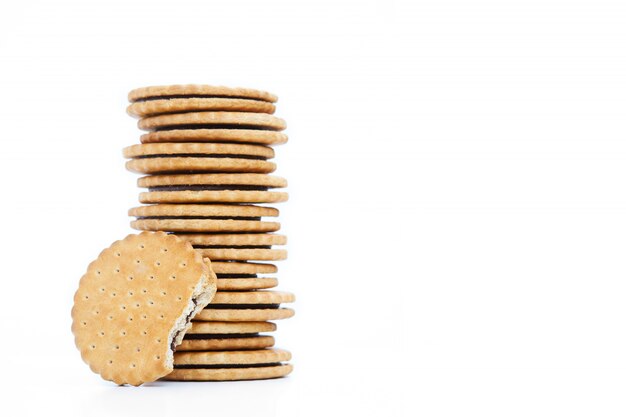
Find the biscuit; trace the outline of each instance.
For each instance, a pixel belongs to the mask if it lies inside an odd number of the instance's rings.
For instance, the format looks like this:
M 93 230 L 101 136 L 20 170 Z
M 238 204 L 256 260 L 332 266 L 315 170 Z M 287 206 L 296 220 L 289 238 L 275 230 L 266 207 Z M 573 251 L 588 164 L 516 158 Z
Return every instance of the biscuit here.
M 230 98 L 206 97 L 185 97 L 183 98 L 170 98 L 154 99 L 132 103 L 127 108 L 127 113 L 134 117 L 143 117 L 164 114 L 186 112 L 209 111 L 246 112 L 253 112 L 273 114 L 275 110 L 274 104 L 257 100 Z
M 282 235 L 268 234 L 257 234 L 203 234 L 181 235 L 181 239 L 188 240 L 202 255 L 214 260 L 277 260 L 286 259 L 287 255 L 287 251 L 282 249 L 271 249 L 273 244 L 286 244 L 286 236 Z
M 290 303 L 295 301 L 295 297 L 292 293 L 275 291 L 226 292 L 218 291 L 210 305 L 196 315 L 195 320 L 200 321 L 263 321 L 285 319 L 293 316 L 295 312 L 291 309 L 285 308 L 280 308 L 280 303 Z
M 191 232 L 195 233 L 202 232 L 272 232 L 280 230 L 280 223 L 276 222 L 252 221 L 247 220 L 227 219 L 156 219 L 144 218 L 131 221 L 131 228 L 138 230 L 150 231 L 185 232 Z
M 276 324 L 269 322 L 225 322 L 215 321 L 211 322 L 205 321 L 193 321 L 191 328 L 187 331 L 186 335 L 209 334 L 217 334 L 221 335 L 234 334 L 256 334 L 262 332 L 271 332 L 276 330 Z
M 292 358 L 290 352 L 280 349 L 273 348 L 271 349 L 249 350 L 237 351 L 220 351 L 198 352 L 176 352 L 174 355 L 174 367 L 177 368 L 192 366 L 229 365 L 246 365 L 269 364 L 284 362 L 288 361 Z
M 220 368 L 216 369 L 206 368 L 176 369 L 162 379 L 173 381 L 222 381 L 253 380 L 270 379 L 284 377 L 291 373 L 293 369 L 293 365 L 289 364 L 273 364 L 265 366 L 256 366 L 236 368 Z
M 133 172 L 148 174 L 191 172 L 249 172 L 266 173 L 273 172 L 276 168 L 275 163 L 266 160 L 275 156 L 272 148 L 260 145 L 221 143 L 151 143 L 130 146 L 124 149 L 123 153 L 126 158 L 134 158 L 126 162 L 126 168 Z
M 144 174 L 153 174 L 188 172 L 245 172 L 268 173 L 275 171 L 276 167 L 275 163 L 263 160 L 254 160 L 235 158 L 188 157 L 155 157 L 157 158 L 134 159 L 126 162 L 126 168 L 132 172 Z
M 246 129 L 232 129 L 216 128 L 210 129 L 199 128 L 195 129 L 177 129 L 149 132 L 140 136 L 141 143 L 186 142 L 216 142 L 245 143 L 269 145 L 279 145 L 288 142 L 288 136 L 282 132 L 273 131 Z
M 275 287 L 278 285 L 278 279 L 271 277 L 265 277 L 261 278 L 217 278 L 217 287 L 218 291 L 245 291 L 261 289 L 267 289 Z
M 76 344 L 84 361 L 103 378 L 119 384 L 139 385 L 162 377 L 173 369 L 173 351 L 176 345 L 180 344 L 196 313 L 209 303 L 216 290 L 215 276 L 209 266 L 191 246 L 177 237 L 163 233 L 142 233 L 138 235 L 131 235 L 103 250 L 97 259 L 91 263 L 82 278 L 75 296 L 72 311 L 72 328 Z
M 177 353 L 175 357 L 175 371 L 164 378 L 171 380 L 194 380 L 205 381 L 263 379 L 278 377 L 286 375 L 292 370 L 291 365 L 282 363 L 291 359 L 290 352 L 279 349 L 262 349 L 258 350 L 227 351 L 217 352 L 185 352 Z
M 238 247 L 239 246 L 260 246 L 283 245 L 287 245 L 287 238 L 285 235 L 275 234 L 186 234 L 178 236 L 183 240 L 190 242 L 192 245 L 201 247 L 214 245 Z M 268 207 L 259 207 L 263 209 Z
M 211 351 L 253 349 L 261 349 L 274 346 L 275 341 L 273 336 L 265 335 L 186 335 L 182 342 L 177 348 L 177 352 L 192 351 Z
M 241 218 L 258 220 L 262 217 L 276 217 L 280 214 L 277 209 L 269 207 L 250 205 L 234 205 L 202 204 L 157 204 L 140 206 L 129 209 L 128 214 L 135 217 L 142 218 L 222 218 L 226 219 L 235 218 Z M 190 239 L 185 236 L 184 240 Z
M 269 188 L 285 187 L 288 183 L 283 178 L 261 174 L 225 174 L 191 174 L 169 175 L 156 175 L 139 178 L 137 186 L 148 188 L 148 192 L 141 193 L 139 199 L 143 203 L 214 203 L 218 202 L 229 203 L 270 203 L 286 201 L 288 197 L 288 193 L 268 191 Z
M 210 248 L 196 247 L 196 250 L 204 257 L 218 261 L 223 260 L 245 261 L 248 260 L 261 260 L 266 261 L 283 260 L 287 258 L 287 251 L 283 249 L 247 248 Z
M 140 129 L 148 131 L 161 130 L 173 128 L 209 128 L 212 126 L 219 128 L 235 129 L 240 128 L 253 128 L 280 131 L 286 128 L 286 122 L 282 119 L 272 115 L 263 113 L 227 112 L 214 112 L 207 111 L 203 112 L 197 112 L 166 114 L 147 117 L 139 120 L 137 124 Z
M 217 274 L 218 278 L 225 278 L 234 275 L 248 275 L 253 277 L 257 274 L 275 273 L 279 270 L 275 265 L 266 263 L 240 262 L 223 262 L 215 261 L 217 262 L 210 262 L 214 272 Z
M 224 262 L 216 261 L 210 263 L 218 278 L 218 290 L 245 291 L 259 289 L 265 289 L 274 287 L 278 285 L 278 279 L 269 277 L 258 277 L 257 274 L 277 273 L 277 268 L 274 264 L 246 262 Z
M 129 216 L 134 216 L 138 219 L 131 221 L 131 227 L 140 230 L 149 230 L 175 232 L 266 232 L 279 230 L 281 223 L 261 221 L 261 216 L 278 216 L 278 211 L 272 208 L 248 205 L 190 205 L 160 204 L 136 207 L 129 210 Z
M 229 156 L 265 159 L 269 159 L 273 158 L 275 154 L 274 150 L 270 147 L 262 145 L 219 143 L 152 143 L 148 144 L 137 144 L 129 146 L 123 149 L 123 156 L 126 158 L 138 158 L 153 157 L 173 155 L 200 155 L 208 157 L 215 155 L 221 157 Z
M 183 85 L 150 86 L 134 89 L 128 93 L 128 100 L 131 102 L 146 100 L 163 97 L 175 98 L 176 97 L 222 97 L 235 98 L 254 99 L 274 103 L 278 100 L 277 96 L 268 92 L 247 88 L 216 86 L 196 84 L 187 84 Z

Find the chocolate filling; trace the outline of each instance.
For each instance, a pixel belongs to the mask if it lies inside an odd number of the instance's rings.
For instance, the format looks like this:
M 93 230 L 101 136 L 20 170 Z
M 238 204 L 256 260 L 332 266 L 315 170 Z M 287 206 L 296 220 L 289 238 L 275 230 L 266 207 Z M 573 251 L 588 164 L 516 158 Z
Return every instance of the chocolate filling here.
M 142 102 L 159 100 L 168 99 L 179 99 L 202 98 L 212 98 L 235 99 L 242 99 L 252 101 L 258 101 L 267 102 L 259 98 L 253 98 L 240 96 L 230 95 L 218 95 L 212 94 L 208 95 L 198 94 L 194 94 L 192 95 L 177 95 L 157 96 L 153 96 L 141 98 L 134 100 L 134 102 Z M 271 102 L 267 104 L 272 104 Z
M 192 300 L 193 306 L 191 310 L 187 316 L 186 315 L 184 326 L 173 334 L 172 340 L 170 348 L 174 352 L 176 351 L 176 347 L 175 342 L 179 334 L 186 329 L 186 327 L 191 321 L 191 319 L 197 305 L 197 301 L 195 297 Z
M 231 368 L 229 369 L 236 368 L 255 368 L 268 367 L 279 366 L 283 365 L 279 362 L 274 363 L 252 364 L 228 364 L 206 365 L 175 365 L 173 369 L 218 369 Z
M 258 246 L 252 245 L 234 246 L 230 245 L 193 245 L 194 248 L 199 249 L 271 249 L 272 245 L 262 245 Z
M 205 310 L 209 310 L 216 309 L 214 310 L 231 309 L 237 310 L 260 309 L 278 309 L 280 305 L 278 304 L 210 304 L 205 307 Z
M 190 153 L 186 154 L 182 153 L 180 154 L 164 154 L 142 155 L 136 156 L 132 159 L 141 159 L 164 158 L 184 158 L 188 157 L 193 158 L 212 158 L 216 159 L 229 158 L 241 159 L 256 160 L 267 160 L 267 158 L 263 156 L 255 155 L 233 154 L 198 154 Z
M 189 124 L 187 125 L 171 125 L 155 127 L 154 130 L 157 131 L 164 131 L 184 129 L 186 130 L 205 129 L 226 129 L 233 130 L 231 129 L 242 130 L 260 130 L 273 131 L 278 129 L 265 126 L 255 125 L 245 124 L 247 125 L 231 124 Z
M 158 220 L 175 219 L 204 220 L 202 219 L 212 220 L 241 220 L 260 221 L 261 217 L 240 217 L 218 216 L 139 216 L 135 218 L 139 220 L 150 219 Z
M 269 187 L 264 186 L 246 185 L 175 185 L 173 186 L 161 186 L 149 187 L 148 190 L 152 192 L 153 191 L 219 191 L 228 190 L 251 191 L 267 191 Z
M 223 274 L 216 274 L 217 278 L 220 279 L 235 279 L 244 278 L 242 279 L 249 278 L 257 278 L 257 274 L 235 274 L 225 273 Z
M 186 340 L 204 340 L 223 339 L 244 338 L 248 338 L 257 337 L 259 333 L 251 333 L 247 334 L 186 334 L 184 338 Z

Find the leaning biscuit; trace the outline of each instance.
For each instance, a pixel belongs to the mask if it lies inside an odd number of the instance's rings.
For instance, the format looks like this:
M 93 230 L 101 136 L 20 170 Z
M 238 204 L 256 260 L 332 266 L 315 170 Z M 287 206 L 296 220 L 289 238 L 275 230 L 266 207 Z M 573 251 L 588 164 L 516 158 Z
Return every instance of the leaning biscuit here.
M 155 380 L 169 373 L 173 368 L 173 350 L 182 340 L 185 333 L 191 326 L 191 319 L 210 302 L 216 291 L 216 279 L 207 262 L 186 242 L 181 241 L 178 237 L 160 232 L 131 235 L 105 249 L 95 261 L 90 264 L 86 273 L 81 279 L 74 300 L 72 329 L 76 344 L 84 361 L 97 373 L 105 379 L 120 384 L 138 385 Z

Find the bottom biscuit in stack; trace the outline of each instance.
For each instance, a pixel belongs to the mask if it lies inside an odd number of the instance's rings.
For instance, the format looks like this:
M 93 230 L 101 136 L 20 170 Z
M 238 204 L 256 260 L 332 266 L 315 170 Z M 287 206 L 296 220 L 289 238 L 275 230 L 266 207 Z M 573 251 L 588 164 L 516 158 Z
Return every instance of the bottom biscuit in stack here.
M 251 380 L 256 379 L 267 379 L 285 376 L 292 371 L 292 365 L 284 363 L 292 358 L 289 351 L 271 348 L 267 349 L 238 351 L 204 352 L 182 352 L 174 354 L 174 371 L 164 378 L 168 380 L 199 381 Z

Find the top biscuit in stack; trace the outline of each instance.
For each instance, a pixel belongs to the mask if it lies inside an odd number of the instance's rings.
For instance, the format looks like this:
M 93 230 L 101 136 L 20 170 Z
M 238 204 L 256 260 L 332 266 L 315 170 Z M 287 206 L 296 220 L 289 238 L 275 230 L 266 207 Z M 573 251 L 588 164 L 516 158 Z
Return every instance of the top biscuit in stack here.
M 280 132 L 286 128 L 285 121 L 272 115 L 275 110 L 276 95 L 254 89 L 221 87 L 201 85 L 175 85 L 140 88 L 131 91 L 128 96 L 130 103 L 127 110 L 130 115 L 141 118 L 138 124 L 141 129 L 150 131 L 141 137 L 141 143 L 186 142 L 216 142 L 245 143 L 271 146 L 287 142 L 287 136 Z

